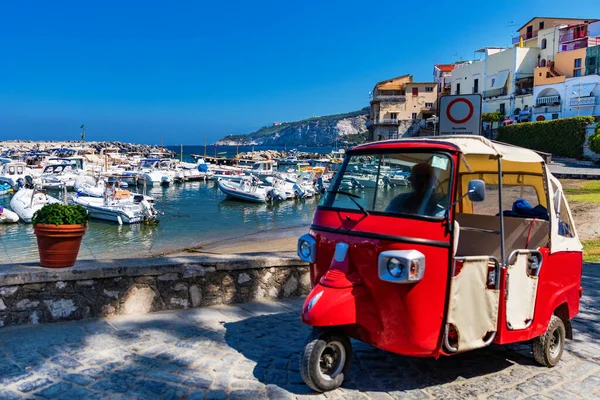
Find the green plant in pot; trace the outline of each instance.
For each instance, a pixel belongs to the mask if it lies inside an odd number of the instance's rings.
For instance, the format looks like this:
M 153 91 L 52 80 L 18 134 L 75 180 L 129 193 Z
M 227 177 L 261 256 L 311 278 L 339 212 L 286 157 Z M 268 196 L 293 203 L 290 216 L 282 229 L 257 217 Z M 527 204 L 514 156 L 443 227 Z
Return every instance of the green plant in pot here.
M 88 220 L 88 213 L 86 209 L 79 205 L 50 204 L 44 206 L 33 215 L 34 232 L 37 236 L 37 240 L 41 266 L 51 268 L 71 267 L 75 264 L 83 236 L 86 232 Z

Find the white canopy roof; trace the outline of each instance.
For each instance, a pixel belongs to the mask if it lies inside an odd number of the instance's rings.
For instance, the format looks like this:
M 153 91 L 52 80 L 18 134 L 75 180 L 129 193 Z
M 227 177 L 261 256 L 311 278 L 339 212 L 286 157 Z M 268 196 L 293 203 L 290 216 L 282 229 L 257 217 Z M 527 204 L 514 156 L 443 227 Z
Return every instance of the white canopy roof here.
M 506 70 L 498 72 L 494 79 L 494 81 L 490 88 L 490 90 L 502 88 L 506 85 L 506 82 L 509 74 L 509 70 Z

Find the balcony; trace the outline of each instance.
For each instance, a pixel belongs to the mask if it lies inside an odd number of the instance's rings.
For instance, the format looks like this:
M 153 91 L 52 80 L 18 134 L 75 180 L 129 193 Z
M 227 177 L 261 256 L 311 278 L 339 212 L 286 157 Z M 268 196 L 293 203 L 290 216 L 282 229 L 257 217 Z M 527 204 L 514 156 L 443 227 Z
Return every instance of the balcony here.
M 586 29 L 582 29 L 580 30 L 570 30 L 560 34 L 559 37 L 559 42 L 562 43 L 580 39 L 584 39 L 587 35 L 587 31 Z
M 513 37 L 512 42 L 513 46 L 514 45 L 519 43 L 521 38 L 525 41 L 535 38 L 537 38 L 538 34 L 538 33 L 537 29 L 536 31 L 528 32 L 522 35 L 515 37 Z
M 406 102 L 405 90 L 376 90 L 371 96 L 371 102 L 378 101 L 401 102 Z
M 530 95 L 533 93 L 533 88 L 531 87 L 529 88 L 517 88 L 514 93 L 515 96 L 519 96 Z
M 534 107 L 533 112 L 533 114 L 539 114 L 556 113 L 560 113 L 562 108 L 561 105 L 555 105 L 551 106 L 544 106 Z
M 483 91 L 483 98 L 489 98 L 502 96 L 507 94 L 507 90 L 506 87 L 495 89 Z
M 570 103 L 569 101 L 570 106 L 580 107 L 587 106 L 594 106 L 597 104 L 596 97 L 594 96 L 589 96 L 583 97 L 583 96 L 579 98 L 575 97 L 576 98 L 570 98 Z
M 560 105 L 561 104 L 560 95 L 551 95 L 549 96 L 541 96 L 536 99 L 536 102 L 535 107 L 553 106 Z
M 383 125 L 398 125 L 400 122 L 400 120 L 396 119 L 385 119 L 385 118 L 375 122 L 376 124 Z

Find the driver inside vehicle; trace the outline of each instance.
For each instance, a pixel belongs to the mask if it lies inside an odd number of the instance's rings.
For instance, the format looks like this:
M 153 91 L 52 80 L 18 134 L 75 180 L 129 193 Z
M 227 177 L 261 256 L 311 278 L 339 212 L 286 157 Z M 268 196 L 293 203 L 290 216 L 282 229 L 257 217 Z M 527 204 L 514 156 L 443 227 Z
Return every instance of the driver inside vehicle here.
M 434 168 L 430 165 L 426 163 L 418 163 L 412 167 L 409 179 L 411 185 L 412 191 L 408 193 L 402 193 L 394 197 L 386 209 L 386 212 L 440 217 L 444 215 L 445 211 L 445 205 L 439 203 L 444 201 L 435 193 L 436 189 L 436 180 Z

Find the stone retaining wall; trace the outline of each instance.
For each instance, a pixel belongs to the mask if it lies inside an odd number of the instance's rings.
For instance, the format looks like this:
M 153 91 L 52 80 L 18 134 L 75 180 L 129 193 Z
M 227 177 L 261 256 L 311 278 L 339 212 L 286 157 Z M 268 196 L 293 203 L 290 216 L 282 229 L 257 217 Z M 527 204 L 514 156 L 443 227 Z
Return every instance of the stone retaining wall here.
M 31 324 L 127 314 L 144 314 L 149 312 L 245 302 L 256 300 L 295 297 L 306 295 L 310 289 L 308 265 L 292 257 L 261 257 L 233 255 L 203 255 L 196 256 L 101 261 L 83 261 L 72 268 L 56 270 L 42 268 L 32 265 L 0 266 L 0 327 L 21 324 Z

